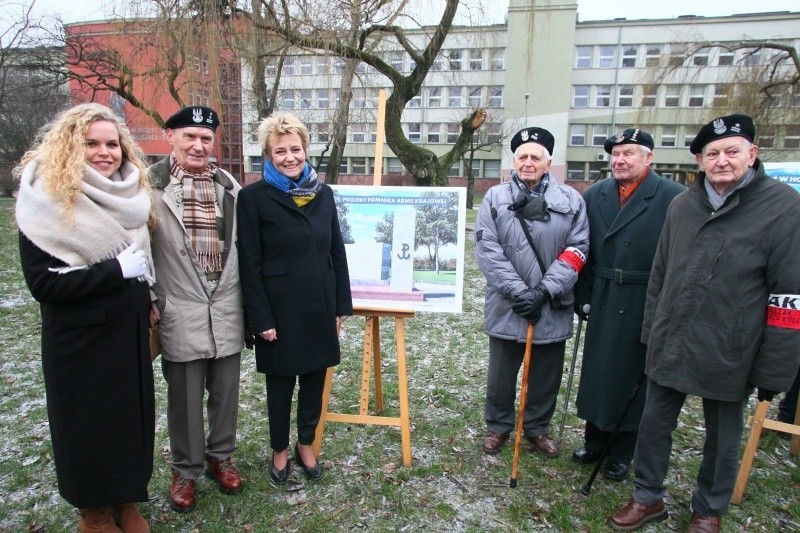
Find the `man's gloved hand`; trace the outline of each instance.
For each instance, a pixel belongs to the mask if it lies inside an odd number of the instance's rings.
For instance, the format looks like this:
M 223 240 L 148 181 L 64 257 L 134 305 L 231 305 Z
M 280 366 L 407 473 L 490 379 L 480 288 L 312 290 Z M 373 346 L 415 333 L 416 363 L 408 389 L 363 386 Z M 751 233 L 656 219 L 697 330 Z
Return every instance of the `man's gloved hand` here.
M 578 315 L 579 319 L 587 322 L 589 318 L 590 304 L 581 304 L 576 301 L 574 307 L 574 311 L 576 315 Z
M 759 402 L 763 401 L 767 401 L 771 402 L 778 393 L 777 391 L 774 391 L 760 387 L 758 387 L 757 393 L 757 397 Z
M 515 301 L 511 307 L 519 315 L 535 324 L 541 318 L 541 307 L 551 298 L 548 292 L 541 284 L 532 289 L 515 296 Z

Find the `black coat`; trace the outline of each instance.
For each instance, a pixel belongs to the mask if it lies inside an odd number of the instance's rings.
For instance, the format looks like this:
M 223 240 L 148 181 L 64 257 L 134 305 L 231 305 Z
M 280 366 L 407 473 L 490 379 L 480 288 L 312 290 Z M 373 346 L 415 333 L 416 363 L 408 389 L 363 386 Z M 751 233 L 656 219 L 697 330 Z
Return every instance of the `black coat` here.
M 584 193 L 590 229 L 590 242 L 588 258 L 576 287 L 576 303 L 581 306 L 588 303 L 592 306 L 587 328 L 577 405 L 578 416 L 607 431 L 612 431 L 638 378 L 644 370 L 646 347 L 640 340 L 642 320 L 647 292 L 647 284 L 660 233 L 670 201 L 685 189 L 681 184 L 665 179 L 651 171 L 621 210 L 616 179 L 606 179 L 592 186 Z M 621 431 L 636 431 L 645 401 L 645 391 L 641 390 L 622 426 Z M 615 279 L 616 269 L 622 269 L 622 284 Z
M 353 314 L 346 255 L 331 187 L 323 185 L 315 199 L 303 207 L 298 207 L 288 194 L 268 185 L 262 180 L 243 188 L 238 197 L 237 214 L 240 277 L 250 329 L 255 335 L 257 370 L 271 375 L 295 376 L 334 366 L 341 360 L 335 317 Z M 277 340 L 268 343 L 257 333 L 276 328 Z
M 85 508 L 148 500 L 147 488 L 153 466 L 155 416 L 153 374 L 148 339 L 150 301 L 147 283 L 126 283 L 117 259 L 106 260 L 85 269 L 59 274 L 47 270 L 67 265 L 35 246 L 27 237 L 20 233 L 20 253 L 23 273 L 32 296 L 40 303 L 42 326 L 42 361 L 50 429 L 60 494 L 73 506 Z

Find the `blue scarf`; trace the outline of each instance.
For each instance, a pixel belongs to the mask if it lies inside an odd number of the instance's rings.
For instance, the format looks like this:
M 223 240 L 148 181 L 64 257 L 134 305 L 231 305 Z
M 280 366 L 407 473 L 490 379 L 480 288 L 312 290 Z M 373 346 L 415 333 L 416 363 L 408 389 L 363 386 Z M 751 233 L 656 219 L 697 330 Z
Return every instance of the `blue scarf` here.
M 306 163 L 300 176 L 295 180 L 287 177 L 278 171 L 274 166 L 271 161 L 265 160 L 263 170 L 263 178 L 266 183 L 281 191 L 285 192 L 294 197 L 314 197 L 321 187 L 321 183 L 318 179 L 316 171 L 307 163 Z

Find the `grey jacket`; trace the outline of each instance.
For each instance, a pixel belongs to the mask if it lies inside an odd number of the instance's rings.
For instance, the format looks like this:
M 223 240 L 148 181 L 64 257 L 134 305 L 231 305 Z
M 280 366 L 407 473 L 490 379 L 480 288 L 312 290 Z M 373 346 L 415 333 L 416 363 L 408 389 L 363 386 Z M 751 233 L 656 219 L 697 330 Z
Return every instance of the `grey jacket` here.
M 800 326 L 792 320 L 800 318 L 800 269 L 797 262 L 800 255 L 800 195 L 789 187 L 766 176 L 761 163 L 755 160 L 757 175 L 751 183 L 733 193 L 717 211 L 708 201 L 704 186 L 705 175 L 701 172 L 694 187 L 675 198 L 669 208 L 656 253 L 649 282 L 641 339 L 647 344 L 646 374 L 659 384 L 685 393 L 723 401 L 740 401 L 756 386 L 775 391 L 787 391 L 795 376 L 800 358 Z
M 514 296 L 543 283 L 553 298 L 561 297 L 566 304 L 558 310 L 546 304 L 535 330 L 534 344 L 543 344 L 564 341 L 572 335 L 572 290 L 578 278 L 578 272 L 566 262 L 556 258 L 568 247 L 575 247 L 585 255 L 588 251 L 589 232 L 584 201 L 580 194 L 569 186 L 561 185 L 548 173 L 542 178 L 548 182 L 544 196 L 550 219 L 546 221 L 526 221 L 535 245 L 547 270 L 542 272 L 515 213 L 508 209 L 520 191 L 513 181 L 493 186 L 483 199 L 475 225 L 475 251 L 477 262 L 486 277 L 484 320 L 484 330 L 492 337 L 525 342 L 528 322 L 511 309 Z
M 152 237 L 152 250 L 157 280 L 151 291 L 156 295 L 161 314 L 160 337 L 162 356 L 169 361 L 176 362 L 225 357 L 242 351 L 244 338 L 243 299 L 239 280 L 236 235 L 236 200 L 241 187 L 228 172 L 218 169 L 214 177 L 216 195 L 221 203 L 225 228 L 225 249 L 223 253 L 223 270 L 216 290 L 212 292 L 202 268 L 193 251 L 169 182 L 169 156 L 147 169 L 153 187 L 154 203 L 157 215 L 157 225 Z

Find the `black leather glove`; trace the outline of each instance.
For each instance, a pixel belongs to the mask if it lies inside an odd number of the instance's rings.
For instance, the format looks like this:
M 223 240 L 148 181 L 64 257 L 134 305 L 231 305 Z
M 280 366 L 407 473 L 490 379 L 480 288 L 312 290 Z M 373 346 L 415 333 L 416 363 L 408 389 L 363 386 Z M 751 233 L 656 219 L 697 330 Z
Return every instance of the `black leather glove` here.
M 541 317 L 541 307 L 551 298 L 548 292 L 541 284 L 532 289 L 515 296 L 515 301 L 511 307 L 519 315 L 535 324 Z
M 771 402 L 778 393 L 777 391 L 774 391 L 760 387 L 758 387 L 757 393 L 757 397 L 759 402 L 763 401 L 767 401 Z
M 589 317 L 590 304 L 581 304 L 576 301 L 574 307 L 574 311 L 576 315 L 578 315 L 579 319 L 584 321 L 588 321 Z

